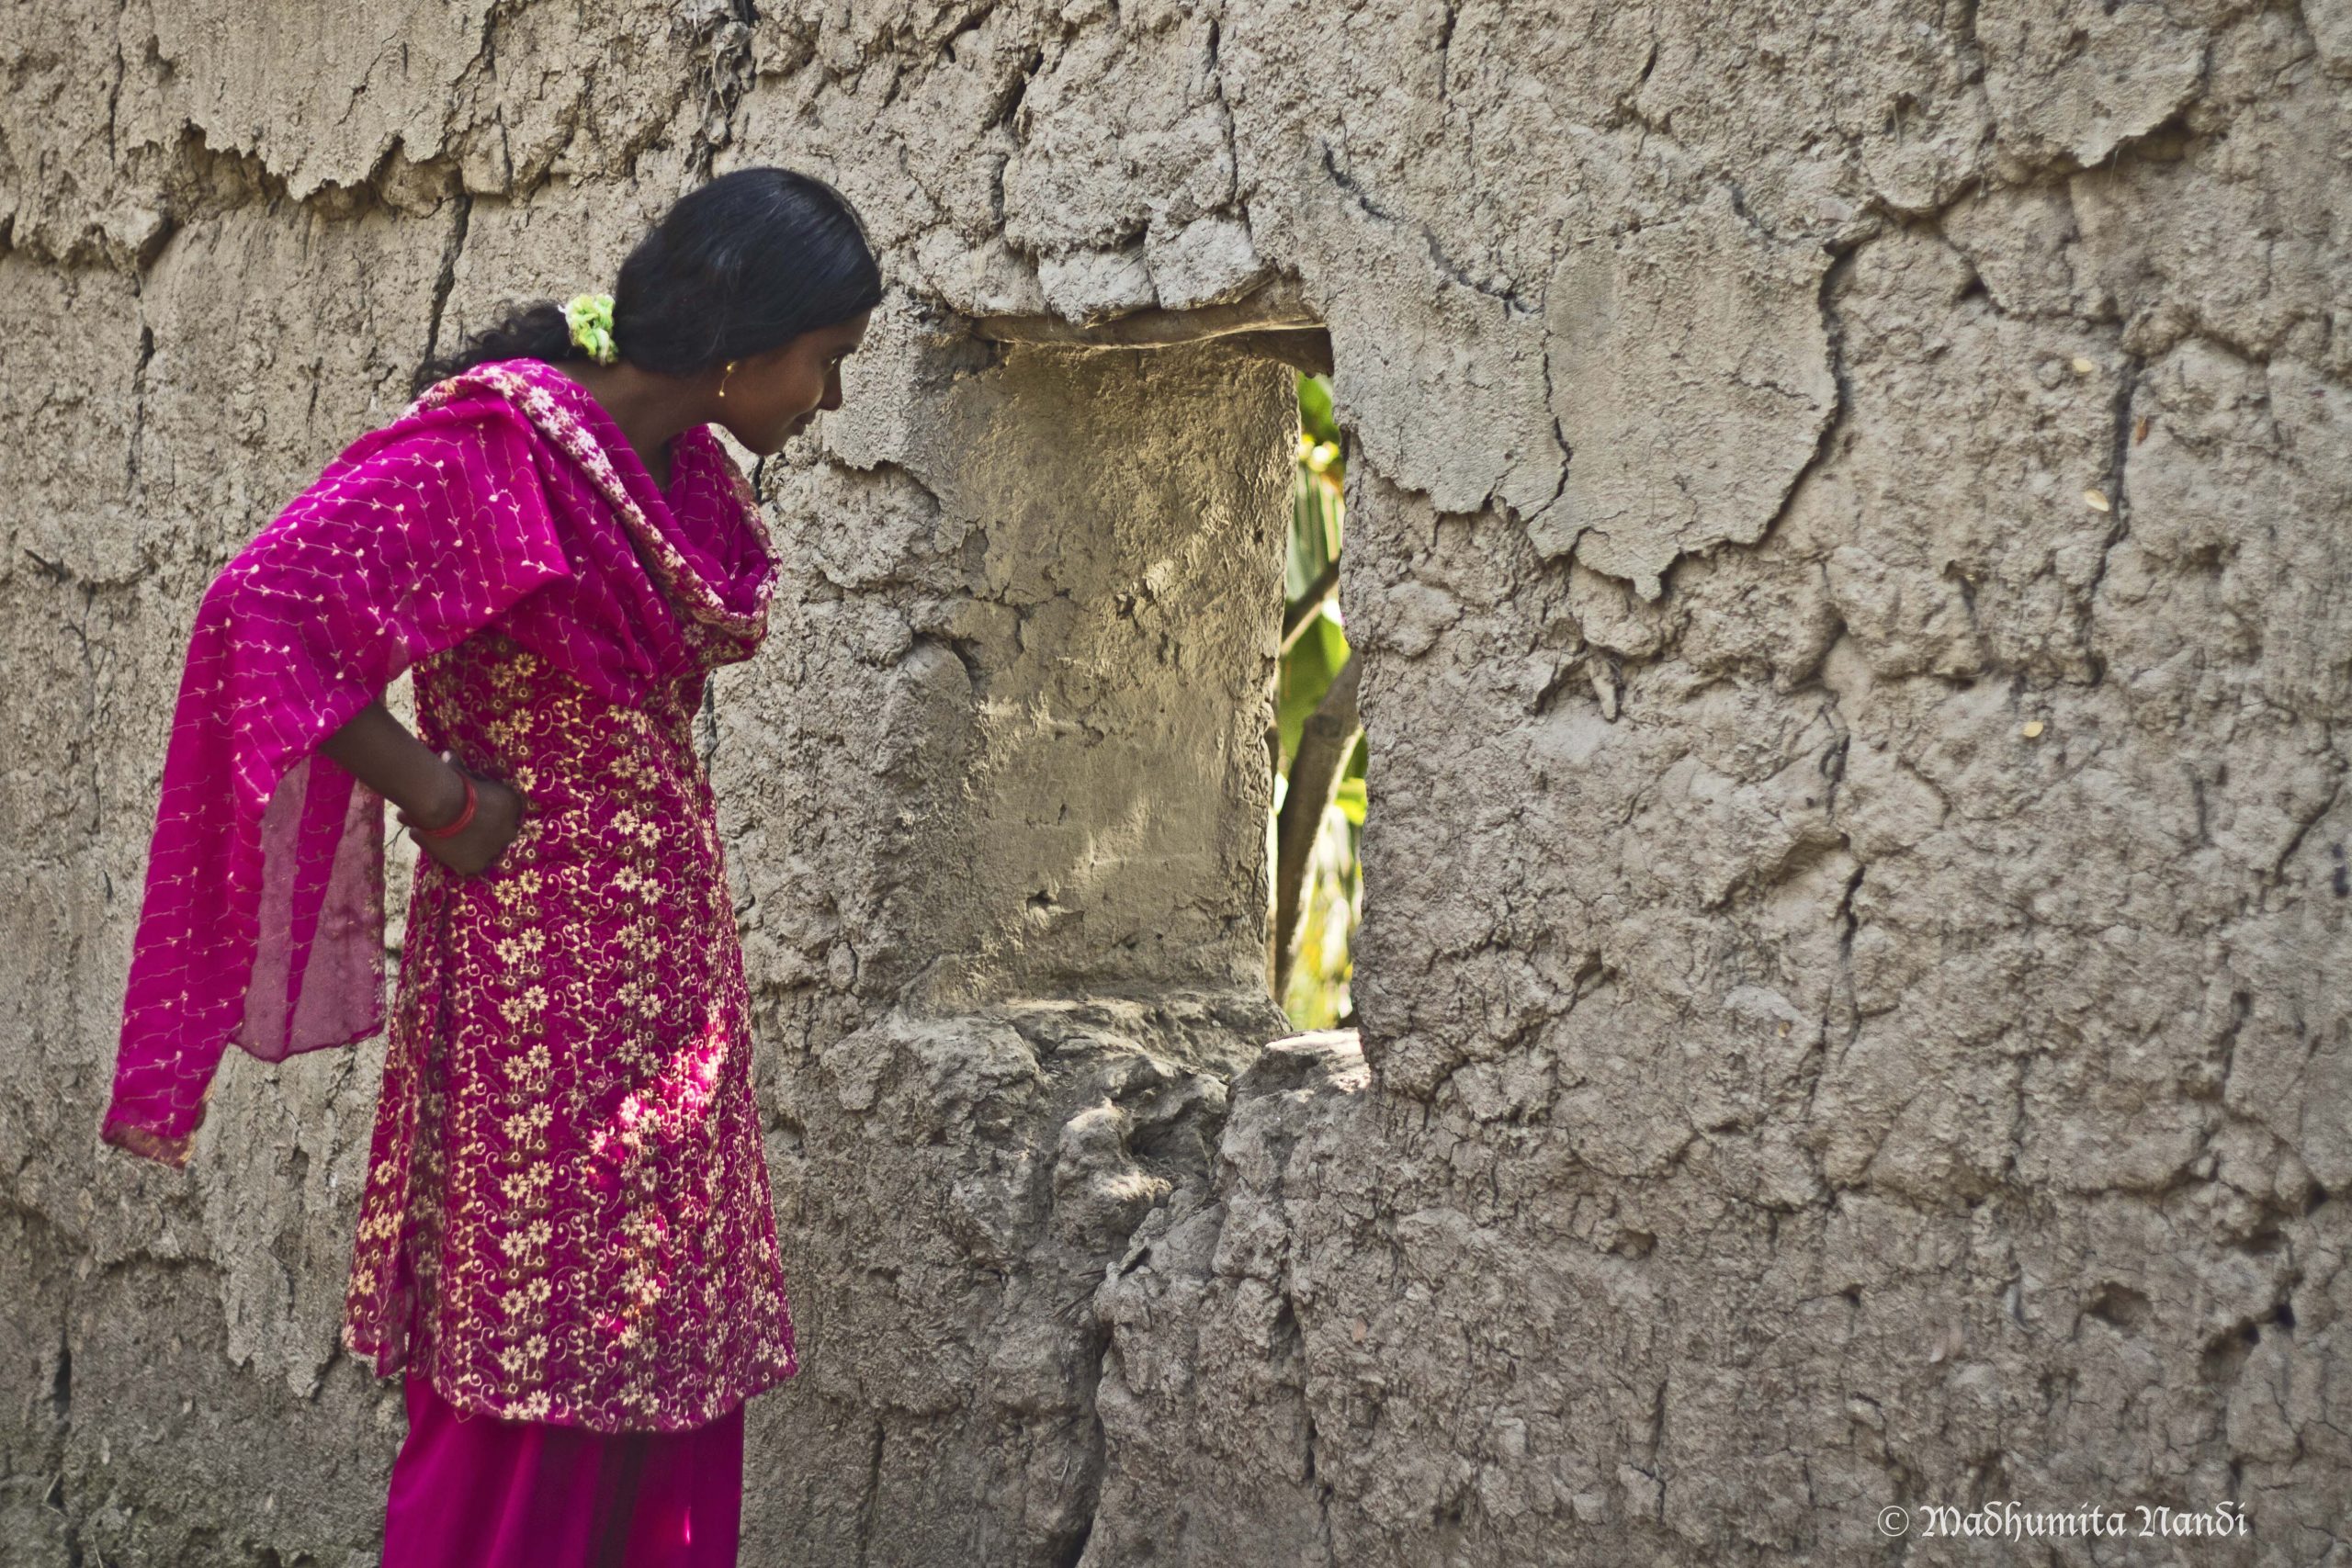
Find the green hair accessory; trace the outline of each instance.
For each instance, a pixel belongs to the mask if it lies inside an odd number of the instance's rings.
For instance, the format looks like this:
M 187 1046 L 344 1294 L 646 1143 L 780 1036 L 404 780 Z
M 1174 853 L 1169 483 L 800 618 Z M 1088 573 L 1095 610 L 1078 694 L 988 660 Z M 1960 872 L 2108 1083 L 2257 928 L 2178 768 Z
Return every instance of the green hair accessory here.
M 597 364 L 609 365 L 617 360 L 617 349 L 613 335 L 613 296 L 602 293 L 575 295 L 562 306 L 571 342 L 584 350 Z

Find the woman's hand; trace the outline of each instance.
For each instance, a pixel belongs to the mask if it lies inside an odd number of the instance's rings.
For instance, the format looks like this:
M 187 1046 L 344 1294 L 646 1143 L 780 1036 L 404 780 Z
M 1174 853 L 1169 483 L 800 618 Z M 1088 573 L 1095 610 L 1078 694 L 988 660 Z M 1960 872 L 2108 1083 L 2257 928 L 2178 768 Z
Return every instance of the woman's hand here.
M 413 830 L 421 826 L 404 813 L 401 818 L 412 827 L 413 835 L 424 852 L 453 870 L 470 876 L 492 865 L 519 831 L 524 807 L 522 796 L 509 785 L 480 775 L 473 775 L 477 805 L 472 818 L 462 830 L 445 839 Z M 460 772 L 453 763 L 452 774 Z
M 474 874 L 493 863 L 518 831 L 526 803 L 510 785 L 469 773 L 423 743 L 385 709 L 379 698 L 322 743 L 321 750 L 397 807 L 400 820 L 415 830 L 416 841 L 438 861 L 463 874 Z M 465 780 L 473 776 L 477 798 L 474 817 L 461 831 L 446 838 L 428 837 L 430 829 L 456 821 L 464 810 Z

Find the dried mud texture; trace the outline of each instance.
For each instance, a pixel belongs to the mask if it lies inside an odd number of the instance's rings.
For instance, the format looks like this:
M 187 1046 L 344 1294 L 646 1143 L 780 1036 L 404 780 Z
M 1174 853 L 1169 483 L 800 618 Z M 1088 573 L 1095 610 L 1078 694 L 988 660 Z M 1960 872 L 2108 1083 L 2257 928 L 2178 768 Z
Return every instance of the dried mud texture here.
M 267 1067 L 232 1055 L 187 1172 L 137 1166 L 94 1142 L 185 628 L 208 576 L 343 445 L 398 411 L 413 364 L 514 299 L 605 281 L 642 222 L 706 173 L 779 161 L 835 179 L 865 211 L 893 287 L 836 412 L 757 472 L 788 559 L 769 646 L 719 680 L 705 722 L 761 1021 L 760 1089 L 807 1370 L 751 1410 L 745 1562 L 1129 1564 L 2334 1562 L 2352 1518 L 2352 6 L 2334 0 L 1850 0 L 1746 5 L 868 3 L 312 7 L 63 4 L 0 28 L 0 608 L 6 662 L 0 947 L 0 1557 L 37 1563 L 372 1562 L 401 1404 L 337 1350 L 335 1325 L 379 1057 L 375 1046 Z M 1290 372 L 1327 344 L 1351 451 L 1343 593 L 1373 763 L 1355 1032 L 1291 1037 L 1259 978 Z M 2242 1507 L 2243 1537 L 2106 1544 L 1885 1537 L 1880 1510 L 2009 1501 L 2025 1510 Z

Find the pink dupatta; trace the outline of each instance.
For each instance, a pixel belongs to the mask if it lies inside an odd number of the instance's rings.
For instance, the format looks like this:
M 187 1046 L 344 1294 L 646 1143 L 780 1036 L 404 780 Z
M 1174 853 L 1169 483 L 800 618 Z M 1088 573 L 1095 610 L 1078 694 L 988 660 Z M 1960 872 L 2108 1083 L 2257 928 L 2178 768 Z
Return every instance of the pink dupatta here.
M 480 365 L 431 389 L 399 418 L 352 444 L 217 576 L 198 606 L 166 751 L 141 919 L 134 938 L 113 1088 L 100 1139 L 177 1168 L 185 1165 L 229 1043 L 265 1061 L 367 1039 L 384 1020 L 383 800 L 317 749 L 411 664 L 493 623 L 601 695 L 628 704 L 696 668 L 749 657 L 763 635 L 775 570 L 769 537 L 751 490 L 707 426 L 673 440 L 672 486 L 659 490 L 612 419 L 574 380 L 538 360 Z

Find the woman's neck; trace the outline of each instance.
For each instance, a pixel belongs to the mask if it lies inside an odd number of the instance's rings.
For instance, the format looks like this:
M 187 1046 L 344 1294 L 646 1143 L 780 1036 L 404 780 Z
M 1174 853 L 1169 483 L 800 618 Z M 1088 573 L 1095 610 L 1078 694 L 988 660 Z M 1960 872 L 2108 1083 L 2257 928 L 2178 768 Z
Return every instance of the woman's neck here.
M 693 396 L 673 378 L 658 375 L 625 363 L 610 366 L 565 360 L 553 367 L 581 385 L 618 426 L 658 488 L 667 489 L 672 477 L 669 444 L 673 437 L 696 423 Z

